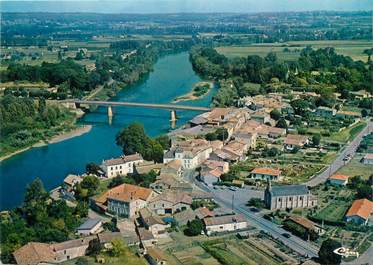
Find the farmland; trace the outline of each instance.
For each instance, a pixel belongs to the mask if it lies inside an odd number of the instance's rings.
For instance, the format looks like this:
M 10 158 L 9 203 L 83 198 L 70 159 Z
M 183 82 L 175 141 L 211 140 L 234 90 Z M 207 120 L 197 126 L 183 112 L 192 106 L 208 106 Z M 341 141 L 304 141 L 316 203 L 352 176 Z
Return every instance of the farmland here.
M 241 240 L 232 235 L 208 238 L 189 239 L 180 237 L 177 233 L 173 233 L 172 237 L 176 237 L 181 240 L 173 241 L 172 245 L 167 244 L 160 247 L 165 250 L 165 251 L 169 257 L 169 264 L 173 265 L 180 264 L 189 264 L 187 265 L 198 264 L 214 265 L 221 264 L 244 264 L 253 265 L 266 264 L 270 265 L 281 264 L 288 262 L 296 262 L 287 248 L 271 240 L 264 235 L 259 234 L 251 236 L 249 239 Z
M 226 56 L 231 58 L 236 57 L 245 57 L 249 55 L 258 55 L 262 57 L 266 56 L 270 52 L 275 52 L 280 60 L 285 61 L 292 61 L 296 60 L 299 56 L 301 50 L 307 46 L 311 46 L 315 49 L 329 47 L 335 47 L 336 52 L 344 55 L 349 56 L 355 60 L 367 61 L 368 57 L 363 53 L 364 50 L 372 47 L 373 43 L 370 41 L 360 40 L 362 41 L 295 41 L 284 43 L 256 44 L 244 46 L 223 46 L 216 48 L 218 52 Z

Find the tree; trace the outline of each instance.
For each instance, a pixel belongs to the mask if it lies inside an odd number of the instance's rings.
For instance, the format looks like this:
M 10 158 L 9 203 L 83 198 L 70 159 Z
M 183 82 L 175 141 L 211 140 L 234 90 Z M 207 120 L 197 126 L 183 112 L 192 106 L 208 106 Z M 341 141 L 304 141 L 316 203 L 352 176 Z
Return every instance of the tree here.
M 321 141 L 321 135 L 319 134 L 314 134 L 312 137 L 312 144 L 315 146 L 319 146 Z
M 331 239 L 326 239 L 328 240 L 323 241 L 318 254 L 319 256 L 319 260 L 321 264 L 330 265 L 337 265 L 341 263 L 341 256 L 334 253 L 333 251 L 338 248 L 342 246 L 341 243 L 335 240 Z
M 284 118 L 280 118 L 277 123 L 276 126 L 276 127 L 281 128 L 287 129 L 287 124 L 285 119 Z
M 362 109 L 361 112 L 362 117 L 367 117 L 368 115 L 368 111 L 366 109 Z
M 215 132 L 217 136 L 217 139 L 223 141 L 227 140 L 228 136 L 228 132 L 227 129 L 223 128 L 218 128 Z
M 252 206 L 258 208 L 265 208 L 265 204 L 263 200 L 259 198 L 251 198 L 248 202 L 248 206 Z
M 97 164 L 93 163 L 88 163 L 86 166 L 86 173 L 90 175 L 100 175 L 100 173 L 102 170 Z
M 193 221 L 188 221 L 187 225 L 187 229 L 185 230 L 185 234 L 189 236 L 195 236 L 200 235 L 203 229 L 203 224 L 201 220 L 197 218 L 198 219 L 191 220 Z
M 270 113 L 270 117 L 276 121 L 278 121 L 281 117 L 281 112 L 276 109 L 273 109 Z
M 363 199 L 364 198 L 370 200 L 372 200 L 373 198 L 373 190 L 371 186 L 367 184 L 363 184 L 358 186 L 356 197 L 359 199 Z
M 113 178 L 112 179 L 109 184 L 108 187 L 109 188 L 111 189 L 112 188 L 120 185 L 126 182 L 125 181 L 125 180 L 123 176 L 117 176 Z
M 217 140 L 217 136 L 215 132 L 209 132 L 211 133 L 207 133 L 205 136 L 205 139 L 209 141 L 213 141 Z
M 129 155 L 139 153 L 147 160 L 153 160 L 160 163 L 163 159 L 163 148 L 161 143 L 156 140 L 152 139 L 146 135 L 143 125 L 137 123 L 133 123 L 122 129 L 120 133 L 117 135 L 116 140 L 117 145 L 121 146 L 124 154 Z M 165 144 L 163 137 L 162 139 L 163 144 Z

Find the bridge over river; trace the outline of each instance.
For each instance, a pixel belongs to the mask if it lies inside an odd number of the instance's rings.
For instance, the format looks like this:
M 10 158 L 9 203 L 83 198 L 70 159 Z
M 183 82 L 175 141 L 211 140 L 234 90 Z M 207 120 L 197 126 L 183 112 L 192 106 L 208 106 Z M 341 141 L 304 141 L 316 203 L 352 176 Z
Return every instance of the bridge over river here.
M 166 109 L 171 111 L 171 121 L 176 121 L 177 117 L 176 114 L 176 110 L 202 111 L 205 112 L 212 110 L 206 107 L 192 106 L 181 105 L 173 104 L 154 104 L 150 103 L 128 102 L 124 102 L 102 101 L 98 101 L 80 100 L 76 100 L 73 99 L 69 100 L 64 100 L 59 102 L 66 103 L 74 103 L 76 107 L 80 107 L 82 105 L 91 105 L 108 106 L 108 116 L 111 117 L 113 116 L 112 106 L 125 106 L 136 107 L 149 108 L 162 109 Z

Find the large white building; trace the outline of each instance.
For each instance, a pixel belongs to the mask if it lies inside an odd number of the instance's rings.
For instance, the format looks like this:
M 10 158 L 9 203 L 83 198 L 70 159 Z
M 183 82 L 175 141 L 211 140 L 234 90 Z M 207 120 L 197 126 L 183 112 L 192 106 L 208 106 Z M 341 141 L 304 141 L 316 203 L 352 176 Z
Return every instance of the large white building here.
M 101 167 L 105 173 L 105 177 L 111 178 L 115 177 L 119 175 L 125 175 L 129 173 L 133 173 L 134 171 L 134 165 L 138 165 L 144 161 L 141 155 L 137 153 L 132 155 L 122 156 L 118 158 L 108 159 L 110 160 L 104 160 L 101 166 Z
M 244 229 L 248 228 L 247 227 L 247 222 L 244 216 L 239 214 L 234 214 L 236 215 L 228 215 L 215 217 L 211 217 L 203 219 L 205 227 L 205 231 L 207 235 L 210 235 L 215 233 L 224 232 L 234 231 Z
M 212 151 L 212 148 L 208 141 L 201 139 L 194 139 L 196 140 L 185 141 L 176 143 L 171 149 L 164 154 L 163 163 L 169 163 L 170 161 L 177 160 L 181 161 L 183 169 L 193 169 L 199 166 L 203 162 L 208 159 Z

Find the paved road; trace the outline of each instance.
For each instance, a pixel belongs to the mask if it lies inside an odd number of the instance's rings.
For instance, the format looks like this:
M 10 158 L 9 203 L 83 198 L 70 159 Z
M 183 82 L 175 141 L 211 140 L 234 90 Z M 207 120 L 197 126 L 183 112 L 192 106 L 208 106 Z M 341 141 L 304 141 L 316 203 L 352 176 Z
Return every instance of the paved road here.
M 261 191 L 246 189 L 239 190 L 235 192 L 226 190 L 215 190 L 206 186 L 200 182 L 196 181 L 191 172 L 184 175 L 185 178 L 193 183 L 199 188 L 207 192 L 211 192 L 214 196 L 214 200 L 223 207 L 230 209 L 232 206 L 232 195 L 235 193 L 234 197 L 233 210 L 237 213 L 243 214 L 248 220 L 250 225 L 256 227 L 257 229 L 265 231 L 273 237 L 276 238 L 298 253 L 306 257 L 318 257 L 318 249 L 310 243 L 294 236 L 287 238 L 281 234 L 288 232 L 275 224 L 265 219 L 259 215 L 249 211 L 245 204 L 250 197 L 257 197 L 262 198 L 263 192 Z M 246 193 L 246 199 L 242 196 Z
M 364 135 L 373 132 L 373 122 L 368 122 L 368 125 L 351 141 L 337 157 L 330 166 L 329 166 L 321 173 L 307 182 L 305 184 L 312 187 L 316 186 L 326 181 L 329 176 L 330 176 L 340 169 L 346 163 L 342 160 L 346 155 L 351 154 L 351 158 L 354 155 Z

